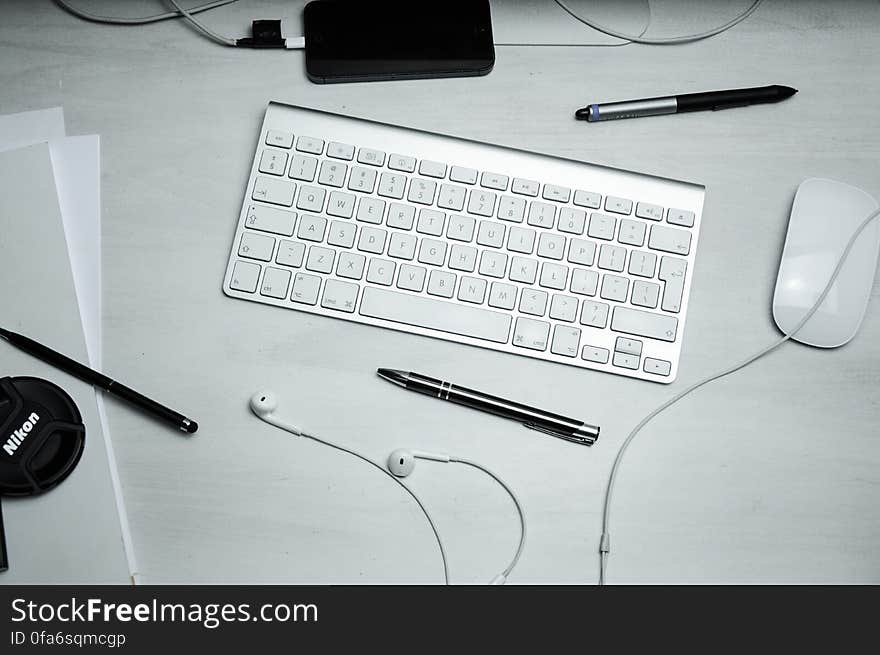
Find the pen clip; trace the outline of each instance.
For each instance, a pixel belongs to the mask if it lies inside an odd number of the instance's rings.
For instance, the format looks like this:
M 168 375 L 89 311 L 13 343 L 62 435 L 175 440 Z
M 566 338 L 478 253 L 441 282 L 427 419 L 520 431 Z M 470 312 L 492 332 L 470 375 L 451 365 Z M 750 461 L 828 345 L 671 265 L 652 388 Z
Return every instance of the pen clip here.
M 558 431 L 531 423 L 525 422 L 523 426 L 570 442 L 585 445 L 592 445 L 592 441 L 586 438 Z

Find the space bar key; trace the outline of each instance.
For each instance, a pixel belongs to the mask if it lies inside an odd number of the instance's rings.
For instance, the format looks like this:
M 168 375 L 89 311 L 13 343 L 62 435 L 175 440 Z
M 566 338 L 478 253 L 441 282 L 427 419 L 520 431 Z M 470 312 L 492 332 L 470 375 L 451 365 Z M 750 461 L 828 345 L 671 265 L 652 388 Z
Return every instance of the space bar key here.
M 512 319 L 509 315 L 474 307 L 466 306 L 367 286 L 363 292 L 359 313 L 365 316 L 485 340 L 501 343 L 507 343 Z

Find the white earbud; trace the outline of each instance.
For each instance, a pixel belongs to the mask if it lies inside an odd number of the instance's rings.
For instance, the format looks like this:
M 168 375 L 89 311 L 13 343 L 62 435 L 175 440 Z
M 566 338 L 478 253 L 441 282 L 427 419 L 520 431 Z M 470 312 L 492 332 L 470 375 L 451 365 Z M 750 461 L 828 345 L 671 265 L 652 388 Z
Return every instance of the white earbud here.
M 285 422 L 274 416 L 274 412 L 277 408 L 278 402 L 274 393 L 266 391 L 259 391 L 252 396 L 250 402 L 250 407 L 254 414 L 262 420 L 281 429 L 298 436 L 302 435 L 302 430 L 296 426 Z
M 406 449 L 395 449 L 389 456 L 387 463 L 388 468 L 391 473 L 398 477 L 406 477 L 410 475 L 414 469 L 416 459 L 424 459 L 447 463 L 450 463 L 450 456 L 443 454 L 438 454 L 421 451 L 414 451 Z

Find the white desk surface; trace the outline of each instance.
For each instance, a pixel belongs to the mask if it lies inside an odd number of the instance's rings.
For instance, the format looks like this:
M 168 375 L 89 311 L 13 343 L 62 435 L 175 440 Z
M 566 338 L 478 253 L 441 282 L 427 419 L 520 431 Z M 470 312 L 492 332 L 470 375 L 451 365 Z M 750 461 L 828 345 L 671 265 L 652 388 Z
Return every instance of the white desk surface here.
M 46 0 L 7 0 L 0 11 L 0 113 L 64 105 L 69 134 L 101 133 L 103 153 L 104 323 L 105 371 L 197 418 L 202 429 L 189 439 L 108 400 L 110 424 L 140 568 L 145 582 L 434 583 L 443 579 L 433 535 L 414 505 L 394 484 L 353 458 L 271 428 L 248 413 L 247 400 L 256 389 L 271 388 L 283 399 L 279 414 L 381 461 L 398 446 L 456 453 L 493 467 L 520 495 L 529 519 L 528 545 L 511 583 L 595 583 L 602 493 L 616 449 L 637 419 L 683 386 L 778 338 L 769 306 L 793 192 L 804 177 L 823 176 L 847 181 L 880 198 L 880 6 L 877 2 L 768 0 L 748 22 L 715 39 L 677 47 L 498 47 L 495 70 L 485 78 L 321 86 L 306 81 L 302 53 L 225 49 L 195 35 L 181 20 L 142 28 L 113 28 L 77 21 Z M 221 281 L 261 118 L 272 99 L 700 182 L 708 186 L 705 214 L 678 382 L 668 387 L 237 301 L 221 294 Z M 839 350 L 823 351 L 792 343 L 738 374 L 703 389 L 658 419 L 639 437 L 624 462 L 613 510 L 610 582 L 880 582 L 880 288 L 877 284 L 857 339 Z M 507 563 L 518 534 L 514 510 L 500 488 L 476 471 L 422 461 L 411 481 L 434 513 L 448 548 L 453 583 L 483 583 Z M 495 418 L 409 394 L 375 378 L 378 365 L 416 370 L 598 423 L 603 435 L 594 448 L 572 446 Z M 590 125 L 573 121 L 572 111 L 587 102 L 770 83 L 792 84 L 801 93 L 781 105 Z M 717 8 L 702 22 L 695 3 L 656 3 L 657 34 L 708 26 L 724 12 Z M 278 2 L 242 2 L 204 17 L 227 34 L 244 34 L 249 18 L 278 15 Z M 123 3 L 79 0 L 80 5 L 112 11 Z M 296 35 L 298 7 L 283 9 Z M 133 14 L 153 3 L 124 3 Z

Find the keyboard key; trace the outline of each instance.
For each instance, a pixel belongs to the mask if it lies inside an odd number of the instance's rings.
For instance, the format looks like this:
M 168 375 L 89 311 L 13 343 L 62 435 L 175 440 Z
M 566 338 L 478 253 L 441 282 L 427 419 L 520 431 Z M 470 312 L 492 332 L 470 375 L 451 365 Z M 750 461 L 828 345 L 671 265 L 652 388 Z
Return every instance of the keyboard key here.
M 359 289 L 359 285 L 334 279 L 331 278 L 326 281 L 322 298 L 321 306 L 325 308 L 350 313 L 354 313 Z
M 381 151 L 365 148 L 360 148 L 357 159 L 358 163 L 366 164 L 374 166 L 383 166 L 385 159 L 385 153 Z
M 560 208 L 558 227 L 559 231 L 577 235 L 582 235 L 584 231 L 586 218 L 586 213 L 582 210 L 566 207 Z
M 640 218 L 657 221 L 661 221 L 663 218 L 663 207 L 661 206 L 647 203 L 638 202 L 636 206 L 636 216 Z
M 388 162 L 388 169 L 410 173 L 414 172 L 416 164 L 416 158 L 397 154 L 390 154 Z
M 339 188 L 343 186 L 348 166 L 342 163 L 329 160 L 325 160 L 321 165 L 320 172 L 318 178 L 318 183 L 327 186 L 331 186 Z
M 509 180 L 508 176 L 500 174 L 488 172 L 484 172 L 481 177 L 481 186 L 490 189 L 503 191 L 507 189 L 508 181 Z
M 548 294 L 543 291 L 528 289 L 523 289 L 520 299 L 519 311 L 526 314 L 541 316 L 545 313 L 548 300 Z
M 507 266 L 507 255 L 502 253 L 491 251 L 483 251 L 481 258 L 480 257 L 479 274 L 496 278 L 503 278 L 505 274 Z
M 631 303 L 636 306 L 653 309 L 657 307 L 659 295 L 659 285 L 654 283 L 638 280 L 633 281 L 633 289 L 631 299 Z
M 268 130 L 265 141 L 266 145 L 269 145 L 287 149 L 292 148 L 294 135 L 287 132 L 276 130 Z
M 510 228 L 507 244 L 507 248 L 514 252 L 530 254 L 533 252 L 536 238 L 536 231 L 529 229 L 514 226 Z
M 688 231 L 654 224 L 651 228 L 648 246 L 652 249 L 682 255 L 687 255 L 690 250 L 691 233 Z
M 611 300 L 619 302 L 625 302 L 627 297 L 629 282 L 628 278 L 607 274 L 603 276 L 600 297 L 607 300 Z
M 482 304 L 485 298 L 487 284 L 484 279 L 469 277 L 463 277 L 459 288 L 458 299 L 467 302 L 477 304 Z
M 609 244 L 603 244 L 600 249 L 599 259 L 597 264 L 599 268 L 619 272 L 623 271 L 626 259 L 626 249 L 622 247 Z
M 545 203 L 534 201 L 530 203 L 527 221 L 529 225 L 545 228 L 552 228 L 554 224 L 555 218 L 556 207 L 552 205 Z
M 607 323 L 609 309 L 609 305 L 599 302 L 585 300 L 582 304 L 580 319 L 582 325 L 598 328 L 604 328 Z
M 337 266 L 337 275 L 346 278 L 360 280 L 363 274 L 366 263 L 366 257 L 357 253 L 347 252 L 343 252 L 339 254 Z
M 685 210 L 670 208 L 667 214 L 667 222 L 670 224 L 685 227 L 693 227 L 695 218 L 694 212 Z M 663 360 L 654 360 L 658 362 Z
M 564 257 L 566 241 L 565 237 L 552 233 L 545 232 L 540 234 L 537 252 L 538 256 L 556 260 L 560 260 Z
M 685 276 L 688 261 L 672 257 L 662 256 L 658 278 L 665 282 L 663 297 L 661 308 L 665 311 L 674 312 L 679 312 L 681 308 L 681 303 L 683 296 Z
M 540 185 L 536 181 L 518 178 L 514 178 L 511 188 L 512 193 L 534 197 L 538 195 Z
M 519 347 L 542 351 L 547 350 L 547 343 L 549 334 L 550 324 L 546 322 L 522 317 L 517 317 L 513 340 L 513 345 Z
M 415 235 L 392 232 L 388 250 L 388 256 L 398 259 L 412 260 L 415 256 L 415 252 L 418 240 Z
M 377 191 L 378 195 L 395 199 L 402 199 L 405 191 L 407 177 L 398 174 L 383 172 L 380 178 L 379 187 Z
M 302 155 L 295 155 L 291 163 L 289 171 L 289 177 L 295 179 L 310 182 L 314 181 L 318 163 L 318 159 Z
M 241 237 L 240 245 L 238 251 L 239 256 L 263 261 L 271 261 L 275 243 L 274 238 L 249 232 L 245 232 Z
M 287 236 L 292 236 L 297 215 L 293 212 L 279 210 L 259 205 L 251 205 L 248 210 L 245 222 L 245 226 L 251 229 Z
M 606 240 L 612 240 L 614 236 L 616 221 L 614 217 L 602 214 L 593 213 L 590 218 L 588 232 L 588 236 L 595 238 Z
M 386 286 L 392 285 L 396 265 L 394 262 L 374 257 L 370 259 L 367 274 L 367 281 L 374 284 L 380 284 Z
M 260 289 L 260 294 L 264 296 L 279 299 L 286 299 L 291 276 L 290 271 L 275 268 L 267 266 Z
M 614 366 L 635 370 L 639 369 L 639 356 L 632 355 L 618 352 L 615 352 L 612 362 Z
M 297 201 L 297 208 L 305 211 L 320 212 L 323 208 L 326 191 L 319 187 L 307 186 L 303 185 L 300 189 L 299 195 Z
M 565 290 L 568 276 L 568 268 L 564 265 L 546 262 L 541 266 L 541 275 L 539 281 L 540 286 L 557 290 Z
M 602 364 L 606 364 L 609 359 L 609 350 L 605 348 L 589 345 L 585 345 L 582 350 L 582 359 L 592 362 Z
M 407 264 L 400 265 L 400 272 L 398 278 L 397 287 L 402 289 L 419 292 L 423 291 L 427 271 L 424 267 Z
M 300 226 L 297 235 L 298 238 L 309 241 L 318 242 L 323 241 L 327 224 L 327 220 L 323 217 L 303 214 L 300 220 Z
M 468 168 L 457 166 L 452 166 L 450 173 L 450 180 L 457 182 L 473 185 L 477 182 L 478 176 L 478 171 Z
M 599 275 L 596 271 L 581 269 L 573 269 L 570 287 L 570 292 L 582 295 L 595 296 L 597 291 Z
M 595 243 L 587 240 L 577 239 L 571 239 L 569 250 L 568 261 L 572 263 L 588 266 L 592 266 L 595 258 L 596 247 Z
M 610 328 L 615 331 L 670 342 L 674 342 L 677 330 L 678 319 L 671 316 L 617 306 L 614 311 Z
M 306 270 L 323 273 L 331 273 L 335 257 L 335 251 L 331 249 L 315 246 L 310 246 L 306 262 Z
M 403 294 L 388 290 L 368 287 L 363 290 L 360 311 L 362 315 L 414 326 L 432 329 L 453 334 L 500 343 L 507 343 L 512 320 L 510 315 L 467 305 L 463 305 L 421 296 Z
M 460 211 L 464 208 L 466 192 L 465 188 L 460 186 L 448 184 L 442 184 L 438 198 L 437 205 L 442 208 L 456 211 Z
M 578 206 L 595 209 L 599 209 L 601 205 L 601 195 L 597 193 L 581 190 L 576 190 L 574 196 L 573 203 Z
M 663 376 L 669 376 L 671 369 L 671 363 L 665 360 L 650 358 L 645 358 L 643 366 L 643 370 L 648 373 Z
M 617 337 L 615 344 L 615 352 L 619 352 L 636 356 L 640 356 L 641 354 L 643 343 L 639 340 L 623 337 Z
M 286 240 L 281 240 L 279 246 L 275 261 L 279 264 L 292 267 L 300 267 L 303 263 L 305 252 L 305 245 L 299 242 Z
M 468 272 L 474 272 L 476 265 L 477 252 L 476 248 L 455 244 L 451 248 L 448 266 L 452 269 Z
M 632 202 L 631 200 L 615 197 L 607 196 L 605 202 L 605 210 L 610 212 L 628 215 L 632 213 Z
M 466 242 L 470 242 L 473 238 L 476 226 L 476 220 L 468 216 L 458 215 L 450 215 L 447 230 L 447 237 L 454 240 Z
M 345 221 L 332 221 L 327 240 L 329 245 L 347 248 L 351 248 L 354 244 L 357 228 L 355 224 Z
M 327 206 L 326 213 L 332 216 L 344 218 L 350 218 L 354 215 L 355 199 L 353 195 L 337 191 L 331 192 Z
M 443 241 L 439 241 L 431 239 L 423 239 L 420 244 L 418 262 L 436 266 L 443 266 L 445 259 L 447 247 L 447 243 Z
M 490 307 L 493 307 L 507 310 L 511 310 L 515 307 L 517 295 L 517 287 L 512 285 L 497 282 L 493 282 L 491 286 L 490 294 L 488 303 Z
M 294 283 L 292 288 L 291 299 L 293 302 L 312 305 L 316 305 L 321 283 L 321 277 L 312 275 L 299 273 L 294 278 Z
M 496 248 L 500 248 L 504 243 L 505 225 L 488 221 L 481 221 L 479 225 L 477 240 L 477 244 Z
M 256 178 L 252 195 L 252 199 L 273 204 L 289 207 L 293 204 L 293 200 L 297 184 L 280 179 L 265 177 L 261 176 Z
M 512 257 L 509 275 L 509 279 L 516 282 L 520 282 L 528 284 L 533 284 L 537 277 L 538 263 L 534 258 L 517 257 Z
M 555 354 L 573 358 L 577 356 L 581 332 L 579 328 L 558 325 L 554 328 L 551 352 Z
M 260 265 L 248 262 L 236 261 L 230 283 L 230 287 L 235 290 L 251 293 L 256 291 L 261 269 Z
M 644 244 L 646 225 L 644 222 L 630 219 L 621 219 L 620 223 L 620 227 L 618 235 L 618 242 L 625 244 L 640 247 Z
M 499 199 L 497 217 L 502 220 L 520 223 L 524 220 L 526 203 L 525 199 L 511 196 L 503 196 Z
M 285 172 L 288 156 L 286 152 L 270 149 L 265 149 L 262 154 L 259 167 L 259 172 L 279 176 L 283 176 Z
M 430 177 L 438 178 L 442 179 L 446 176 L 447 166 L 446 164 L 438 162 L 426 160 L 422 160 L 419 166 L 419 174 Z
M 471 189 L 469 196 L 469 200 L 467 209 L 468 213 L 486 217 L 491 217 L 494 211 L 496 196 L 494 193 L 477 189 Z
M 425 205 L 429 205 L 433 204 L 436 191 L 436 182 L 419 178 L 413 178 L 410 183 L 409 192 L 407 199 L 411 202 Z
M 416 226 L 416 231 L 420 233 L 435 236 L 442 236 L 445 224 L 445 213 L 428 209 L 422 209 L 419 213 L 419 217 Z
M 392 203 L 389 208 L 386 224 L 389 227 L 407 230 L 411 230 L 414 224 L 415 216 L 415 208 L 409 205 L 405 205 L 397 203 Z
M 630 262 L 628 270 L 629 274 L 649 278 L 653 277 L 655 272 L 657 256 L 653 253 L 638 251 L 633 251 L 630 256 Z
M 372 193 L 375 187 L 377 174 L 375 169 L 370 169 L 358 166 L 353 166 L 351 172 L 347 189 L 364 193 Z
M 545 199 L 557 202 L 566 203 L 569 201 L 571 194 L 571 190 L 566 187 L 550 184 L 545 184 L 542 196 Z
M 451 298 L 454 293 L 456 282 L 456 274 L 439 270 L 432 270 L 430 273 L 427 288 L 427 294 L 447 298 Z
M 577 315 L 578 303 L 578 299 L 570 296 L 559 294 L 554 294 L 551 300 L 549 318 L 556 320 L 560 320 L 570 322 L 574 322 Z
M 338 159 L 347 160 L 353 160 L 355 149 L 352 145 L 336 142 L 329 142 L 327 149 L 327 156 Z
M 356 218 L 359 222 L 364 222 L 374 224 L 381 224 L 384 216 L 385 201 L 369 197 L 364 197 L 359 200 Z
M 297 140 L 296 147 L 297 151 L 306 152 L 312 154 L 316 154 L 320 155 L 323 151 L 324 141 L 316 138 L 304 136 L 300 136 Z
M 360 236 L 358 242 L 358 250 L 375 254 L 382 254 L 388 234 L 386 230 L 366 226 L 361 228 Z

